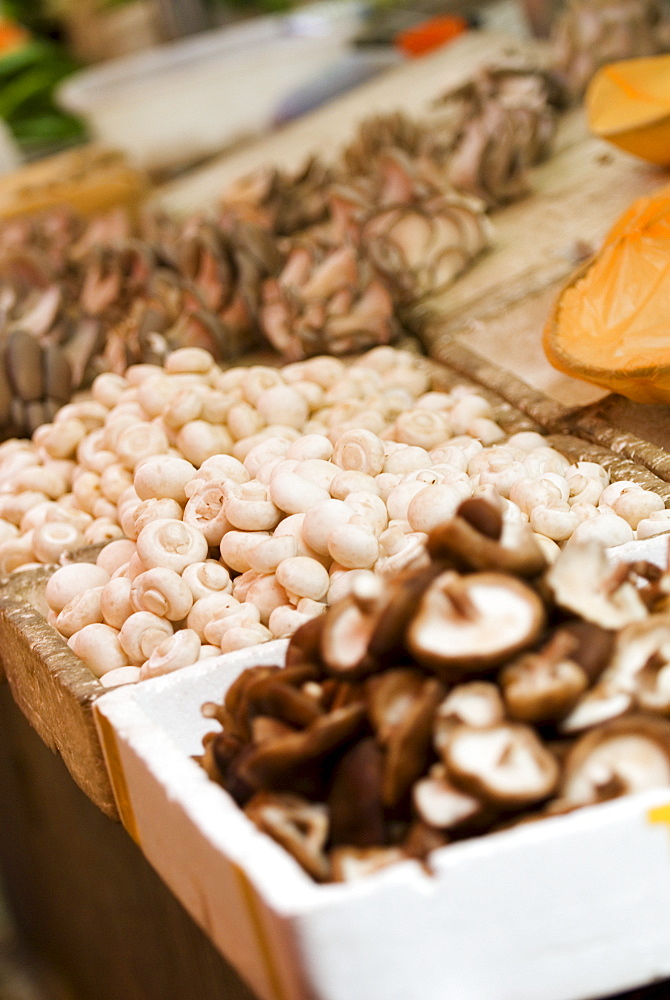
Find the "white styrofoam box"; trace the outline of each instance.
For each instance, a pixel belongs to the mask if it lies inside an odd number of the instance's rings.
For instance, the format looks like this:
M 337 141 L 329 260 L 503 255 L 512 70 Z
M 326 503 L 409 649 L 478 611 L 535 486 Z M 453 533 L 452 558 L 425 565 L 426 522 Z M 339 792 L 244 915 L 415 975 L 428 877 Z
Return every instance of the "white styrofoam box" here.
M 190 913 L 263 1000 L 582 1000 L 634 987 L 670 975 L 670 789 L 653 791 L 448 846 L 432 854 L 430 875 L 415 861 L 405 861 L 351 884 L 316 885 L 281 847 L 255 828 L 229 796 L 191 758 L 202 751 L 201 737 L 217 725 L 200 714 L 204 701 L 221 701 L 228 686 L 247 665 L 282 663 L 287 642 L 282 640 L 208 660 L 167 676 L 109 692 L 96 701 L 95 712 L 122 818 L 149 860 Z
M 178 166 L 216 152 L 244 136 L 260 132 L 271 124 L 276 106 L 281 98 L 334 64 L 345 51 L 348 40 L 360 26 L 361 5 L 354 1 L 337 4 L 324 3 L 307 6 L 299 19 L 291 15 L 271 15 L 251 19 L 82 69 L 69 77 L 58 87 L 56 99 L 63 108 L 85 118 L 94 137 L 108 146 L 124 150 L 135 165 L 149 170 Z

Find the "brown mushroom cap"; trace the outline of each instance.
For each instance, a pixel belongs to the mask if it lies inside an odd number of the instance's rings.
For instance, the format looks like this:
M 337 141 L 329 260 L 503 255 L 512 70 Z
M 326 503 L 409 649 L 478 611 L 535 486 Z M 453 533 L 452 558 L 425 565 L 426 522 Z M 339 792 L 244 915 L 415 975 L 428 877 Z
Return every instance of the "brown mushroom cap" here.
M 578 740 L 566 757 L 560 791 L 560 799 L 571 804 L 584 805 L 591 804 L 638 791 L 670 786 L 670 724 L 667 720 L 642 714 L 633 714 L 611 721 L 591 730 Z
M 508 714 L 512 718 L 520 721 L 540 723 L 559 720 L 569 713 L 588 686 L 588 674 L 570 657 L 576 646 L 576 639 L 569 633 L 558 629 L 540 650 L 524 654 L 503 668 L 499 677 Z
M 427 539 L 427 550 L 433 559 L 446 559 L 460 570 L 499 570 L 525 577 L 534 577 L 547 568 L 547 561 L 528 523 L 503 525 L 502 515 L 487 499 L 476 497 L 464 501 L 453 518 L 433 530 Z
M 646 617 L 647 609 L 636 587 L 629 579 L 629 567 L 624 562 L 612 568 L 604 547 L 595 541 L 569 543 L 543 577 L 554 599 L 559 606 L 607 629 L 617 629 Z
M 425 680 L 425 675 L 418 670 L 409 667 L 387 670 L 368 679 L 365 686 L 368 700 L 368 714 L 377 739 L 382 746 L 386 744 L 392 732 L 405 717 L 412 704 L 420 694 Z
M 479 671 L 492 669 L 514 654 L 531 645 L 539 636 L 545 621 L 544 607 L 539 597 L 531 588 L 515 578 L 499 573 L 475 573 L 462 577 L 452 571 L 444 571 L 426 588 L 406 634 L 407 648 L 419 663 L 445 678 L 455 680 Z
M 386 806 L 393 807 L 401 802 L 413 783 L 425 771 L 430 759 L 431 741 L 435 712 L 444 695 L 444 689 L 438 680 L 432 678 L 424 681 L 420 691 L 409 706 L 402 719 L 389 733 L 387 744 L 387 752 L 383 778 L 383 801 Z
M 481 730 L 461 725 L 454 732 L 443 754 L 450 777 L 465 791 L 487 802 L 506 808 L 519 808 L 550 797 L 558 782 L 560 769 L 555 758 L 544 746 L 531 728 L 521 723 L 508 723 Z

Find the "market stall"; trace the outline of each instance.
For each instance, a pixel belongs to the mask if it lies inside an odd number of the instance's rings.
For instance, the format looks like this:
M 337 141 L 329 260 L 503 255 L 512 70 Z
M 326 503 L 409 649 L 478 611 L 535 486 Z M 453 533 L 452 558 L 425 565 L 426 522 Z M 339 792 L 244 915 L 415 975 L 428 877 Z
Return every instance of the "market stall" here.
M 593 136 L 581 105 L 553 106 L 534 135 L 536 158 L 516 174 L 516 138 L 487 170 L 460 171 L 461 194 L 437 198 L 424 159 L 448 162 L 434 136 L 451 134 L 450 115 L 504 87 L 490 67 L 501 63 L 516 81 L 533 63 L 533 88 L 546 79 L 549 54 L 541 44 L 473 30 L 435 52 L 403 63 L 318 109 L 154 190 L 147 201 L 152 235 L 133 235 L 122 262 L 93 247 L 86 223 L 68 223 L 79 248 L 66 269 L 53 253 L 55 228 L 37 233 L 52 254 L 49 275 L 86 293 L 41 299 L 35 329 L 52 333 L 73 322 L 52 355 L 38 335 L 37 367 L 78 358 L 80 379 L 74 399 L 46 375 L 36 388 L 6 341 L 7 427 L 26 426 L 33 440 L 0 446 L 2 518 L 15 526 L 0 543 L 3 753 L 3 872 L 20 930 L 62 968 L 81 998 L 353 1000 L 373 997 L 562 1000 L 619 994 L 670 976 L 666 906 L 670 770 L 664 689 L 665 635 L 647 640 L 633 668 L 622 651 L 631 631 L 665 627 L 670 430 L 663 395 L 627 398 L 550 366 L 542 337 L 565 287 L 596 255 L 623 212 L 667 183 L 667 171 Z M 565 642 L 564 620 L 607 633 L 620 652 L 587 669 L 567 641 L 578 685 L 557 707 L 525 710 L 495 690 L 519 653 Z M 528 630 L 489 652 L 512 612 L 484 625 L 486 652 L 443 660 L 453 637 L 419 640 L 408 621 L 440 568 L 457 617 L 519 597 Z M 471 752 L 518 761 L 533 788 L 501 790 L 458 755 L 454 718 L 468 739 L 496 732 L 496 745 Z M 650 771 L 599 757 L 592 777 L 572 778 L 600 726 L 631 754 L 651 755 Z M 280 266 L 248 239 L 252 226 L 278 223 L 287 204 L 294 217 L 317 207 L 314 219 L 279 234 Z M 243 718 L 245 671 L 280 668 L 299 681 L 273 683 Z M 461 687 L 497 708 L 484 726 L 441 706 Z M 355 778 L 383 771 L 374 835 L 350 819 L 377 801 Z M 222 305 L 219 284 L 223 259 L 229 261 L 243 294 Z M 265 339 L 253 340 L 239 303 L 258 305 Z M 373 255 L 374 276 L 347 256 L 351 242 Z M 83 336 L 93 316 L 108 335 L 103 351 Z M 76 527 L 66 545 L 43 528 L 53 520 Z M 465 543 L 440 536 L 440 526 L 460 517 Z M 336 615 L 351 604 L 359 618 L 340 638 Z M 509 588 L 509 599 L 466 592 L 481 577 L 481 587 Z M 276 820 L 283 794 L 308 810 Z M 486 500 L 489 528 L 461 505 Z M 391 147 L 393 154 L 373 181 L 359 179 Z M 384 697 L 397 698 L 395 722 L 380 722 Z M 533 530 L 531 569 L 516 562 Z M 247 243 L 216 242 L 213 219 L 230 240 L 246 232 Z M 374 695 L 403 674 L 403 694 Z M 334 756 L 343 746 L 364 755 L 345 764 Z M 597 590 L 602 621 L 584 608 Z M 414 200 L 395 202 L 387 192 L 408 188 Z M 14 269 L 20 319 L 29 316 Z M 327 289 L 316 317 L 312 286 Z M 97 629 L 108 644 L 101 652 L 88 640 Z M 85 381 L 102 357 L 111 370 Z M 408 242 L 387 247 L 405 225 Z M 238 336 L 221 347 L 221 326 Z M 370 648 L 355 645 L 369 627 Z M 136 636 L 127 622 L 145 616 Z

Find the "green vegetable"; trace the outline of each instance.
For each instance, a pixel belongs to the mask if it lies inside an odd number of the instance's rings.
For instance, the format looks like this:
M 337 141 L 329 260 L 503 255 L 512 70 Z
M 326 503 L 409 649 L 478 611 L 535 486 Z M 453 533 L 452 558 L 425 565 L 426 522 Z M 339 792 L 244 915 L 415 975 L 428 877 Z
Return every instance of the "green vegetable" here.
M 64 78 L 78 68 L 78 64 L 67 54 L 63 47 L 49 39 L 33 38 L 24 45 L 11 50 L 0 57 L 0 118 L 4 119 L 18 142 L 27 149 L 52 144 L 58 145 L 84 136 L 84 125 L 77 119 L 60 111 L 54 100 L 54 89 Z

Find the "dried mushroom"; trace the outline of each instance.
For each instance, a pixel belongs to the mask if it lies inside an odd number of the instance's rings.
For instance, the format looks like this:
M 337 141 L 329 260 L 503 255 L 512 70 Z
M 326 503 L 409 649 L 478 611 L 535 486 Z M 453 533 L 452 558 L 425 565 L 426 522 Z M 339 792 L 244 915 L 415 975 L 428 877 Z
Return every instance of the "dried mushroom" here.
M 511 718 L 521 721 L 539 723 L 559 720 L 568 714 L 588 686 L 589 678 L 586 672 L 571 656 L 577 645 L 575 638 L 568 632 L 558 629 L 543 647 L 536 651 L 525 654 L 504 667 L 499 678 L 507 710 Z
M 545 614 L 541 600 L 533 590 L 516 578 L 500 573 L 473 573 L 462 577 L 453 571 L 446 571 L 438 576 L 423 593 L 406 635 L 407 648 L 419 663 L 434 670 L 447 679 L 456 680 L 466 675 L 492 669 L 517 652 L 532 645 L 544 626 Z
M 316 880 L 346 881 L 368 875 L 398 861 L 415 858 L 429 869 L 431 852 L 456 840 L 564 813 L 634 791 L 670 785 L 670 706 L 666 694 L 670 636 L 669 616 L 629 597 L 612 605 L 612 595 L 638 575 L 643 590 L 649 572 L 634 564 L 613 567 L 590 546 L 568 546 L 552 567 L 523 578 L 503 569 L 480 571 L 431 540 L 429 565 L 391 577 L 360 578 L 359 585 L 290 638 L 285 668 L 256 667 L 244 672 L 231 686 L 222 707 L 206 706 L 206 714 L 222 722 L 223 732 L 205 736 L 201 765 L 243 806 L 259 827 L 284 845 Z M 502 532 L 500 509 L 476 499 L 457 516 L 497 546 Z M 578 582 L 583 615 L 567 598 L 580 566 L 584 578 Z M 633 608 L 632 621 L 617 630 L 611 616 L 627 620 Z M 459 559 L 462 569 L 443 568 Z M 521 559 L 516 573 L 529 572 Z M 589 574 L 593 593 L 588 604 Z
M 629 566 L 625 563 L 612 566 L 603 547 L 595 542 L 583 543 L 574 542 L 565 548 L 561 557 L 547 572 L 546 581 L 557 604 L 606 629 L 620 628 L 634 621 L 643 619 L 648 611 L 637 589 L 630 579 L 631 573 Z
M 460 725 L 451 736 L 444 750 L 444 759 L 449 775 L 466 792 L 502 808 L 516 808 L 536 803 L 549 798 L 558 783 L 560 772 L 556 759 L 545 747 L 531 728 L 520 723 L 505 723 L 493 727 L 476 729 Z
M 639 714 L 612 720 L 592 730 L 577 741 L 567 756 L 559 794 L 562 801 L 572 805 L 584 805 L 604 801 L 637 791 L 670 786 L 670 724 L 667 720 Z

